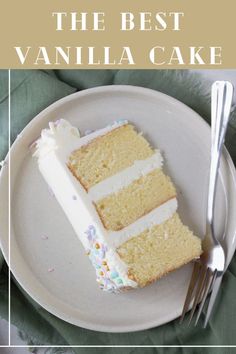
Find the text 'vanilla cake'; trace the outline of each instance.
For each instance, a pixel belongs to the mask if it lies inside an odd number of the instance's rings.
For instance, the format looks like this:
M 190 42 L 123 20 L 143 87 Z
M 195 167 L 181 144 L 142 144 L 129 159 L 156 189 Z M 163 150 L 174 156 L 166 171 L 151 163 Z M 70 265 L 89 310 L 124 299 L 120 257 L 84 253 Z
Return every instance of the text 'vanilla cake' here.
M 36 143 L 36 151 L 34 155 L 38 158 L 39 169 L 52 190 L 67 216 L 81 241 L 96 270 L 97 280 L 102 289 L 114 292 L 137 287 L 143 287 L 196 258 L 201 255 L 201 241 L 181 221 L 176 211 L 177 207 L 176 190 L 171 180 L 162 170 L 163 159 L 159 150 L 154 150 L 142 135 L 136 132 L 134 126 L 125 121 L 118 121 L 105 128 L 81 137 L 79 131 L 68 122 L 64 120 L 60 120 L 54 123 L 49 123 L 49 129 L 44 129 Z

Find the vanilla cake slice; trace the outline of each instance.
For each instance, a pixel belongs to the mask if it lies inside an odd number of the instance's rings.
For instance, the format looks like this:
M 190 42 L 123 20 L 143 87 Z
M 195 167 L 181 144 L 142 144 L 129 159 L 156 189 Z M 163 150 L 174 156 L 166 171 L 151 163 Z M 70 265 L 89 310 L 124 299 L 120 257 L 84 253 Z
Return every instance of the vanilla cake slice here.
M 34 154 L 38 159 L 39 169 L 52 190 L 67 216 L 81 241 L 96 270 L 97 281 L 102 289 L 114 292 L 132 288 L 143 287 L 196 258 L 201 255 L 201 241 L 181 221 L 177 211 L 176 191 L 172 181 L 162 170 L 163 159 L 159 150 L 154 150 L 142 135 L 136 132 L 134 126 L 123 120 L 115 122 L 109 126 L 82 137 L 77 129 L 64 120 L 60 120 L 54 123 L 49 123 L 49 129 L 44 129 L 36 143 L 36 150 Z

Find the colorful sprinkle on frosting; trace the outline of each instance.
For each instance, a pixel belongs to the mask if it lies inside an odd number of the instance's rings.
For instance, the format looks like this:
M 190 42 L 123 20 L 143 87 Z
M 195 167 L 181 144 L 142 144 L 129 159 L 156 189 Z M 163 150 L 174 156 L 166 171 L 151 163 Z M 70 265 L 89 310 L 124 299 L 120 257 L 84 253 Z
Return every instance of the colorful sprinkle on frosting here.
M 118 271 L 114 267 L 110 267 L 106 258 L 106 253 L 108 249 L 104 243 L 100 242 L 95 228 L 92 224 L 91 224 L 85 232 L 87 236 L 89 243 L 90 248 L 88 249 L 86 253 L 89 257 L 91 259 L 92 263 L 96 270 L 97 280 L 99 284 L 101 289 L 111 292 L 118 292 L 120 287 L 124 284 L 123 280 Z

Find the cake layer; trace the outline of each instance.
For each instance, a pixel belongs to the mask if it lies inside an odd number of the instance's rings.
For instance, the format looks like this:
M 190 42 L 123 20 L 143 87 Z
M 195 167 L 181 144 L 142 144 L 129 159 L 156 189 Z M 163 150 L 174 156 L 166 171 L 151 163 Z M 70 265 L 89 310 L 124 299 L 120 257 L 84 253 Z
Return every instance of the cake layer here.
M 157 169 L 134 181 L 126 187 L 114 194 L 111 194 L 95 203 L 96 208 L 106 229 L 115 231 L 120 230 L 134 222 L 139 218 L 148 213 L 170 199 L 174 198 L 176 195 L 175 189 L 169 177 L 165 175 L 161 169 Z
M 176 198 L 173 198 L 164 203 L 147 214 L 138 219 L 133 223 L 119 231 L 112 231 L 108 232 L 108 238 L 110 246 L 115 249 L 130 239 L 135 237 L 146 230 L 154 226 L 162 223 L 172 217 L 172 215 L 176 212 L 178 203 Z
M 117 251 L 122 260 L 128 265 L 129 271 L 129 277 L 137 282 L 142 287 L 156 280 L 169 272 L 178 268 L 201 255 L 201 240 L 192 233 L 187 227 L 183 225 L 177 213 L 175 213 L 172 217 L 160 225 L 156 225 L 150 229 L 146 230 L 136 237 L 129 240 L 120 246 Z
M 87 191 L 93 186 L 107 178 L 128 167 L 133 165 L 136 160 L 143 160 L 154 154 L 155 152 L 149 145 L 147 141 L 139 134 L 135 131 L 133 126 L 127 124 L 109 132 L 105 136 L 100 136 L 90 142 L 86 145 L 81 147 L 73 152 L 69 157 L 68 166 L 73 174 L 80 182 Z
M 156 151 L 153 155 L 148 158 L 144 160 L 136 160 L 132 166 L 128 167 L 123 170 L 112 176 L 107 178 L 89 189 L 88 193 L 92 201 L 96 201 L 103 198 L 108 195 L 114 193 L 127 186 L 134 181 L 154 170 L 162 167 L 163 159 L 159 151 Z

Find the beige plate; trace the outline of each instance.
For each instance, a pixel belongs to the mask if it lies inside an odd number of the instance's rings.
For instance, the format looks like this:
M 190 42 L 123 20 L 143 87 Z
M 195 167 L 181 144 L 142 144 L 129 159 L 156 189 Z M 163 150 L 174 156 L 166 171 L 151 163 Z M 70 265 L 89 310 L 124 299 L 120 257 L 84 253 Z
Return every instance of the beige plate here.
M 129 86 L 106 86 L 87 90 L 71 95 L 55 103 L 42 112 L 27 126 L 11 148 L 11 255 L 10 260 L 12 272 L 21 285 L 36 301 L 53 314 L 69 322 L 87 328 L 100 331 L 117 332 L 135 331 L 160 325 L 174 319 L 180 315 L 185 297 L 191 269 L 190 265 L 186 266 L 144 289 L 131 291 L 123 294 L 115 295 L 102 292 L 97 286 L 93 269 L 84 253 L 81 245 L 60 207 L 50 193 L 37 168 L 36 162 L 32 159 L 28 149 L 29 144 L 39 136 L 41 129 L 47 127 L 49 121 L 64 118 L 80 128 L 82 134 L 85 130 L 101 128 L 117 119 L 127 119 L 136 125 L 154 145 L 161 149 L 166 160 L 166 170 L 172 177 L 177 187 L 180 207 L 179 211 L 183 221 L 199 235 L 204 235 L 205 213 L 209 161 L 210 129 L 200 116 L 178 101 L 166 95 L 147 89 Z M 236 220 L 236 183 L 235 170 L 226 149 L 221 164 L 221 177 L 218 186 L 216 214 L 216 234 L 220 237 L 227 252 L 227 262 L 229 263 L 235 250 Z M 4 255 L 8 260 L 8 169 L 6 165 L 2 171 L 0 183 L 0 240 Z M 47 236 L 49 240 L 43 240 L 41 236 Z M 48 272 L 48 268 L 53 268 L 54 272 Z

